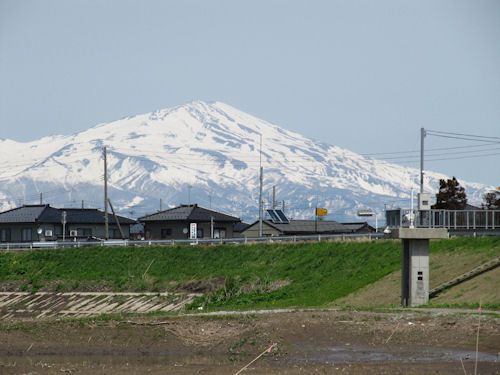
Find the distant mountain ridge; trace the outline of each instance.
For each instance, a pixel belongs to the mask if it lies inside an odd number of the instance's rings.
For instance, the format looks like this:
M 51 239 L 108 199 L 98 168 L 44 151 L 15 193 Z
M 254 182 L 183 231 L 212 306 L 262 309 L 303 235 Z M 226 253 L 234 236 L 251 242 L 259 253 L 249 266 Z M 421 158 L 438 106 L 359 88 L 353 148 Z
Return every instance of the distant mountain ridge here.
M 195 101 L 186 104 L 99 125 L 71 136 L 52 136 L 25 143 L 4 139 L 0 141 L 0 209 L 4 210 L 23 203 L 36 203 L 39 199 L 39 192 L 44 192 L 43 201 L 56 206 L 80 206 L 82 199 L 85 205 L 102 208 L 103 146 L 107 146 L 108 156 L 109 195 L 117 211 L 126 216 L 136 217 L 159 210 L 161 198 L 164 208 L 187 202 L 196 203 L 252 221 L 258 214 L 259 169 L 260 161 L 260 136 L 262 135 L 262 164 L 264 168 L 264 198 L 269 205 L 271 186 L 276 185 L 278 201 L 285 200 L 285 209 L 289 217 L 303 218 L 312 217 L 315 205 L 327 207 L 335 220 L 353 220 L 357 209 L 368 207 L 382 212 L 385 203 L 409 198 L 411 188 L 417 189 L 418 170 L 367 158 L 345 149 L 313 140 L 238 110 L 224 103 Z M 479 202 L 484 191 L 490 187 L 482 184 L 459 181 L 466 189 L 470 202 Z M 430 192 L 436 191 L 439 179 L 449 177 L 441 173 L 425 172 L 425 189 Z

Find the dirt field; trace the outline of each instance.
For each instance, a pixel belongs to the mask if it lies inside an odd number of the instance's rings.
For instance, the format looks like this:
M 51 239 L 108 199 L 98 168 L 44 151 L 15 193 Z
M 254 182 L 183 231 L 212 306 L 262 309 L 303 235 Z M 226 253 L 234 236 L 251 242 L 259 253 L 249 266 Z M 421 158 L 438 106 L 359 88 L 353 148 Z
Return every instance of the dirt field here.
M 415 312 L 411 311 L 386 313 L 345 311 L 305 311 L 223 316 L 140 317 L 109 320 L 69 320 L 20 321 L 2 322 L 0 329 L 0 374 L 234 374 L 273 343 L 277 343 L 277 348 L 254 363 L 242 374 L 464 374 L 461 358 L 468 374 L 474 374 L 475 343 L 478 315 L 470 313 L 466 314 L 443 310 Z M 500 374 L 500 317 L 483 313 L 481 321 L 478 374 Z

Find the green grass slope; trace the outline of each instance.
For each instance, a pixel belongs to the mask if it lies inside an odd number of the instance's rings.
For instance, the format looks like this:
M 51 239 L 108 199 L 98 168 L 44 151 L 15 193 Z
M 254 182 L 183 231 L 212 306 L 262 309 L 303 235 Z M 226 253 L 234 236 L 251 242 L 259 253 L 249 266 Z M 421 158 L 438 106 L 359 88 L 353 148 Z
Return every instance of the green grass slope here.
M 103 247 L 56 250 L 37 250 L 26 252 L 8 252 L 0 254 L 0 290 L 52 290 L 56 291 L 79 290 L 149 291 L 179 290 L 208 291 L 205 296 L 194 304 L 193 309 L 201 305 L 207 308 L 240 308 L 304 306 L 323 306 L 364 287 L 399 269 L 400 263 L 400 245 L 398 241 L 383 240 L 370 242 L 325 242 L 319 243 L 248 245 L 111 248 Z M 456 251 L 472 251 L 488 256 L 500 253 L 500 238 L 466 238 L 431 242 L 431 251 L 435 253 L 447 253 L 451 255 Z

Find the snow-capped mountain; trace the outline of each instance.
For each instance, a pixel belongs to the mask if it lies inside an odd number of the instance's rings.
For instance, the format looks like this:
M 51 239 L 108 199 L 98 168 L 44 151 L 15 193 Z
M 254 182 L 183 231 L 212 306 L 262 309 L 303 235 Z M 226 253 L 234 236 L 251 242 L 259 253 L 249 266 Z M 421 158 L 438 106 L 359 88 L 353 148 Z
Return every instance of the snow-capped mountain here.
M 315 205 L 327 207 L 335 220 L 352 220 L 358 208 L 368 207 L 382 212 L 384 204 L 402 200 L 408 207 L 411 188 L 417 189 L 418 170 L 381 161 L 369 159 L 345 149 L 315 141 L 245 113 L 221 102 L 208 103 L 197 101 L 182 105 L 99 125 L 72 136 L 53 136 L 26 143 L 0 139 L 0 209 L 4 210 L 23 203 L 35 203 L 39 201 L 39 192 L 43 193 L 43 202 L 58 206 L 79 206 L 83 200 L 86 206 L 103 207 L 103 146 L 107 148 L 109 195 L 116 210 L 125 215 L 136 217 L 159 210 L 161 198 L 164 208 L 188 201 L 236 215 L 251 221 L 258 216 L 260 145 L 262 134 L 262 165 L 264 169 L 264 198 L 269 205 L 272 186 L 276 185 L 277 201 L 285 201 L 285 209 L 289 217 L 312 217 Z M 460 181 L 466 189 L 470 200 L 478 202 L 487 185 Z M 427 172 L 425 182 L 426 191 L 435 192 L 439 179 L 447 177 L 443 174 Z

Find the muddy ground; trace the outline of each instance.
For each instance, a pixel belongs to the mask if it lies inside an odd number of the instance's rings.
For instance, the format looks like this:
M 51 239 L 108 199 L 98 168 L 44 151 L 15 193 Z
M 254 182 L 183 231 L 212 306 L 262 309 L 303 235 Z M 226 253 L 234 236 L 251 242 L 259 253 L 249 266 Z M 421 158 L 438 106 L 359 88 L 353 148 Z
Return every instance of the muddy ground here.
M 277 348 L 263 356 L 241 374 L 455 374 L 474 373 L 475 346 L 478 318 L 477 314 L 440 311 L 429 312 L 390 312 L 386 313 L 345 311 L 303 311 L 227 316 L 126 317 L 107 320 L 80 319 L 76 320 L 4 321 L 0 323 L 0 374 L 234 374 L 273 343 L 277 343 Z M 482 314 L 480 330 L 478 374 L 500 374 L 500 319 L 498 315 Z

